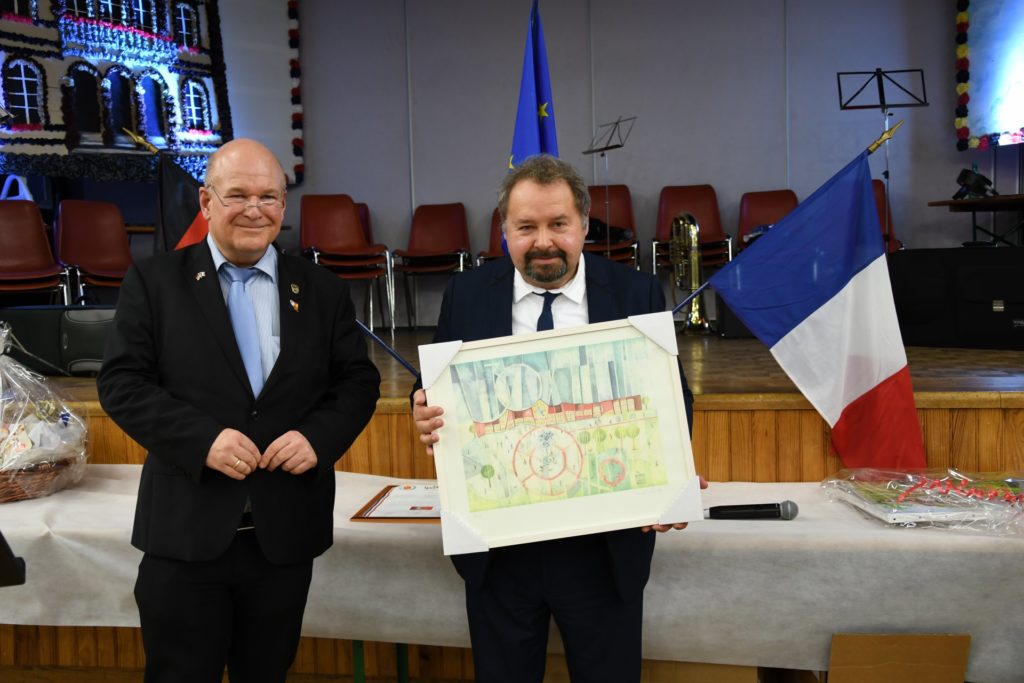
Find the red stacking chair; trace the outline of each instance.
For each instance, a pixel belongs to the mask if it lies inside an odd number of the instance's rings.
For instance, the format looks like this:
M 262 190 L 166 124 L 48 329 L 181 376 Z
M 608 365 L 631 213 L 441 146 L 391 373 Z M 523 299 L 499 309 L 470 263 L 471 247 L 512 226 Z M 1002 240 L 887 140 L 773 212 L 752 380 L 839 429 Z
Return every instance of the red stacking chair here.
M 502 237 L 503 235 L 499 210 L 495 208 L 492 214 L 489 236 L 489 244 L 487 250 L 479 252 L 476 258 L 476 266 L 482 265 L 484 262 L 502 257 L 505 253 L 502 247 Z
M 326 267 L 342 279 L 367 281 L 365 312 L 369 327 L 373 330 L 373 282 L 378 284 L 377 298 L 387 310 L 392 336 L 395 328 L 394 295 L 394 283 L 391 253 L 385 245 L 372 243 L 372 230 L 369 225 L 369 211 L 366 204 L 355 204 L 349 195 L 342 194 L 325 195 L 302 195 L 300 209 L 300 241 L 302 249 L 317 263 Z M 381 297 L 380 286 L 382 280 L 385 287 L 385 296 Z
M 410 327 L 417 327 L 415 294 L 410 291 L 409 278 L 432 274 L 461 272 L 469 265 L 470 249 L 465 207 L 461 202 L 444 204 L 422 205 L 415 209 L 410 230 L 408 248 L 394 250 L 395 263 L 394 270 L 402 274 L 406 299 L 407 317 Z
M 882 232 L 886 252 L 890 253 L 903 248 L 903 244 L 895 237 L 891 211 L 891 206 L 887 200 L 886 188 L 884 182 L 879 179 L 872 179 L 872 188 L 878 213 L 880 228 Z
M 792 190 L 786 189 L 743 193 L 740 203 L 739 220 L 737 236 L 739 241 L 737 247 L 738 251 L 744 249 L 750 241 L 752 232 L 759 227 L 773 225 L 787 215 L 798 203 L 796 195 Z
M 57 259 L 64 266 L 68 285 L 74 293 L 75 303 L 84 303 L 85 286 L 100 288 L 119 288 L 122 280 L 132 262 L 129 240 L 120 209 L 113 203 L 97 201 L 77 200 L 64 200 L 59 204 L 55 233 Z
M 34 202 L 25 200 L 0 200 L 0 292 L 61 291 L 63 303 L 68 303 L 68 290 L 62 275 L 62 269 L 54 260 L 39 209 Z
M 652 272 L 657 273 L 658 268 L 672 268 L 669 250 L 672 222 L 679 214 L 688 213 L 694 217 L 700 230 L 699 241 L 702 267 L 722 266 L 732 259 L 732 237 L 723 231 L 716 194 L 711 184 L 681 186 L 665 186 L 660 193 L 655 238 L 652 242 Z
M 635 238 L 627 240 L 617 239 L 610 235 L 611 228 L 627 229 L 635 235 L 635 229 L 631 197 L 628 186 L 621 184 L 614 185 L 596 185 L 588 186 L 591 202 L 590 214 L 591 229 L 584 247 L 584 251 L 601 254 L 612 260 L 625 263 L 639 270 L 638 242 Z M 595 238 L 593 220 L 596 218 L 605 223 L 609 230 L 609 239 Z

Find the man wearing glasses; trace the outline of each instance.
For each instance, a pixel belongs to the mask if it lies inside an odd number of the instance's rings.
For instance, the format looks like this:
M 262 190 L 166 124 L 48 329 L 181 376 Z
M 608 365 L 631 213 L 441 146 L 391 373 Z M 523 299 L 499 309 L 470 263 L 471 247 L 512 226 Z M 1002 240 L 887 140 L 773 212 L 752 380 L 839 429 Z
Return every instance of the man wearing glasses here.
M 285 206 L 285 175 L 274 155 L 258 142 L 242 139 L 228 143 L 210 157 L 199 205 L 210 226 L 206 240 L 182 250 L 160 254 L 131 267 L 122 285 L 116 318 L 98 383 L 102 406 L 127 434 L 149 450 L 141 475 L 132 544 L 144 552 L 135 588 L 146 655 L 146 681 L 219 682 L 226 664 L 232 681 L 284 681 L 297 647 L 313 560 L 330 546 L 333 538 L 334 464 L 368 423 L 379 394 L 379 373 L 368 359 L 346 285 L 328 271 L 272 245 L 280 230 Z

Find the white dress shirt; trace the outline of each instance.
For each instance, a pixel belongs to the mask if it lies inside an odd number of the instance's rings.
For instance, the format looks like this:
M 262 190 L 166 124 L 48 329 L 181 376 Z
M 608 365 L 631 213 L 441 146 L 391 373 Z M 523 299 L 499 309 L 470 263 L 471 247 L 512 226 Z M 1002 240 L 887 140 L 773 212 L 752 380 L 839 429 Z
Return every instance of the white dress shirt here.
M 585 270 L 585 261 L 581 253 L 577 271 L 574 277 L 559 289 L 547 290 L 527 283 L 517 268 L 514 273 L 514 283 L 512 313 L 512 335 L 536 332 L 538 319 L 543 309 L 543 297 L 539 295 L 547 291 L 556 292 L 562 294 L 552 302 L 552 315 L 555 329 L 589 324 Z

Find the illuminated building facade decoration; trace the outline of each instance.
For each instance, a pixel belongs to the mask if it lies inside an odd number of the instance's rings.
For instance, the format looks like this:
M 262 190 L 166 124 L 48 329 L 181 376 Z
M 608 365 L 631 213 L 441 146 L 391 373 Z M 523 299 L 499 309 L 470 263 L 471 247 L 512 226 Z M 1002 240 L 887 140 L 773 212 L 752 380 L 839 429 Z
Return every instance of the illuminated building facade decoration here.
M 153 160 L 148 152 L 139 152 L 125 129 L 144 137 L 157 148 L 188 155 L 204 156 L 232 137 L 216 0 L 0 0 L 0 104 L 12 117 L 0 127 L 0 171 L 69 176 L 91 175 L 131 180 L 152 174 Z

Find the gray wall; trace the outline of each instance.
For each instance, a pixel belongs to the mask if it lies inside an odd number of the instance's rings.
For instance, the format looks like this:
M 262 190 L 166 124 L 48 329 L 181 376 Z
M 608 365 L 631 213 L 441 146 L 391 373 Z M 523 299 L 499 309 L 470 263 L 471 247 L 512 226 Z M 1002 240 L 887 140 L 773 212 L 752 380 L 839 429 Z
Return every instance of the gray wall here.
M 969 217 L 925 205 L 952 195 L 958 170 L 975 162 L 1003 194 L 1018 192 L 1019 146 L 984 152 L 956 152 L 953 125 L 955 0 L 544 0 L 540 5 L 547 43 L 561 156 L 577 165 L 592 182 L 605 182 L 604 164 L 584 154 L 597 125 L 625 115 L 638 117 L 627 146 L 608 154 L 608 182 L 630 185 L 641 243 L 649 250 L 661 186 L 707 182 L 715 186 L 726 231 L 735 233 L 740 195 L 747 191 L 791 186 L 802 200 L 882 132 L 880 111 L 839 111 L 836 84 L 837 71 L 924 68 L 930 108 L 896 109 L 892 121 L 906 120 L 889 149 L 895 233 L 910 247 L 953 247 L 970 238 Z M 394 248 L 405 246 L 412 210 L 418 204 L 460 201 L 466 204 L 474 252 L 485 248 L 496 187 L 505 169 L 514 121 L 530 0 L 302 0 L 301 14 L 307 180 L 289 194 L 288 222 L 297 227 L 302 193 L 346 193 L 370 205 L 376 239 Z M 421 322 L 435 320 L 442 281 L 427 279 L 420 291 Z M 882 151 L 871 157 L 875 178 L 885 169 Z M 297 243 L 297 230 L 284 237 Z

